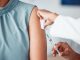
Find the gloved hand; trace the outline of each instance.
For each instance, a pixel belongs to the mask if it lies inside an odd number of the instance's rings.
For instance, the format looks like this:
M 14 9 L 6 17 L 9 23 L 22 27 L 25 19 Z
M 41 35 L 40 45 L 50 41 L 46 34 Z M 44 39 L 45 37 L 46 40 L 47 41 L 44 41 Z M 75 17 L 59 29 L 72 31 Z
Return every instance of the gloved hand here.
M 47 10 L 41 9 L 42 10 L 38 10 L 37 13 L 38 17 L 41 19 L 46 19 L 44 18 L 48 19 L 45 21 L 45 27 L 52 24 L 57 16 L 58 16 L 58 14 L 51 12 Z
M 74 51 L 73 50 L 68 44 L 69 43 L 64 42 L 60 42 L 56 44 L 55 45 L 58 50 L 59 50 L 60 54 L 60 56 L 64 57 L 65 59 L 72 60 L 79 60 L 80 58 L 80 54 L 78 54 Z M 53 53 L 53 56 L 56 56 L 57 54 L 57 52 L 55 48 L 52 49 Z

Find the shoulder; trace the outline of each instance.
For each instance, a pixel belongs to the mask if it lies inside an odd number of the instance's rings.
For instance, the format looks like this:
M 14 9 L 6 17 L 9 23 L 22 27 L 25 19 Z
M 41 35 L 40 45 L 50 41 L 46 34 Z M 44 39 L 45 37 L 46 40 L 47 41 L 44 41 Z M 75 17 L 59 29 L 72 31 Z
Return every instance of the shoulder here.
M 34 7 L 31 13 L 29 25 L 32 26 L 34 25 L 39 26 L 40 21 L 38 20 L 40 20 L 38 16 L 37 15 L 38 8 L 36 7 Z
M 20 0 L 14 10 L 18 12 L 20 12 L 24 13 L 22 12 L 26 13 L 31 14 L 32 11 L 35 6 L 35 5 L 27 3 L 21 1 Z
M 35 6 L 35 5 L 27 3 L 20 1 L 19 0 L 17 7 L 18 5 L 18 9 L 19 7 L 22 8 L 31 8 Z

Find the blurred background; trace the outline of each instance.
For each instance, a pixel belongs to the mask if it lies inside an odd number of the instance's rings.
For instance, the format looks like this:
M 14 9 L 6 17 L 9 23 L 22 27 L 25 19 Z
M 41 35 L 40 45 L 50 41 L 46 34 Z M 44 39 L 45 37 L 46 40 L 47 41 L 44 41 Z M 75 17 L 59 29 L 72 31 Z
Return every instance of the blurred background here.
M 66 4 L 66 1 L 68 2 L 69 1 L 75 1 L 72 3 L 76 2 L 77 4 L 77 1 L 79 1 L 80 3 L 80 0 L 26 0 L 20 0 L 22 1 L 33 4 L 37 5 L 39 8 L 46 9 L 51 11 L 56 12 L 63 15 L 66 15 L 74 17 L 80 17 L 80 5 L 75 5 L 71 4 L 73 5 L 62 5 L 61 2 L 62 1 L 63 1 L 63 4 L 64 4 L 64 1 Z M 79 3 L 78 2 L 78 4 L 79 4 Z
M 41 9 L 46 9 L 53 12 L 56 12 L 62 15 L 70 16 L 75 18 L 79 18 L 80 16 L 80 0 L 21 0 L 21 1 L 32 4 L 36 5 Z M 48 58 L 48 60 L 63 60 L 65 59 L 58 56 L 55 58 L 51 56 L 53 55 L 49 55 Z

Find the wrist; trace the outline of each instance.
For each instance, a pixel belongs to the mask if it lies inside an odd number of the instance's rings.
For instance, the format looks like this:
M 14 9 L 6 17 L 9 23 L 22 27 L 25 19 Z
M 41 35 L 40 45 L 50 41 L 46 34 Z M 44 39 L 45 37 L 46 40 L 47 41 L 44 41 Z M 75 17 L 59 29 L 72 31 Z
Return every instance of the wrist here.
M 72 53 L 74 54 L 70 57 L 70 60 L 80 60 L 80 54 L 76 53 Z
M 73 57 L 74 57 L 74 60 L 80 60 L 80 54 L 76 53 L 75 54 Z

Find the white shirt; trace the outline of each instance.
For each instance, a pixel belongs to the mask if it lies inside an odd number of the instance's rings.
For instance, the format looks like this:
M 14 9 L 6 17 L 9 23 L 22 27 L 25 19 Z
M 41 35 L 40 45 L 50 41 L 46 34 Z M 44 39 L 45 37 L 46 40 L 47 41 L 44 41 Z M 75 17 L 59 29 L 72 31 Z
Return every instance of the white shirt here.
M 51 25 L 51 26 L 48 28 L 48 30 L 53 37 L 53 41 L 54 43 L 57 43 L 57 42 L 67 42 L 72 48 L 76 52 L 80 54 L 80 18 L 79 19 L 75 19 L 71 17 L 68 17 L 68 16 L 62 16 L 62 15 L 58 16 L 55 20 L 54 24 Z M 54 46 L 51 47 L 50 42 L 47 40 L 48 43 L 48 49 L 49 51 L 48 51 L 49 54 L 51 48 Z M 57 37 L 55 38 L 55 37 Z M 51 47 L 51 48 L 50 48 Z

